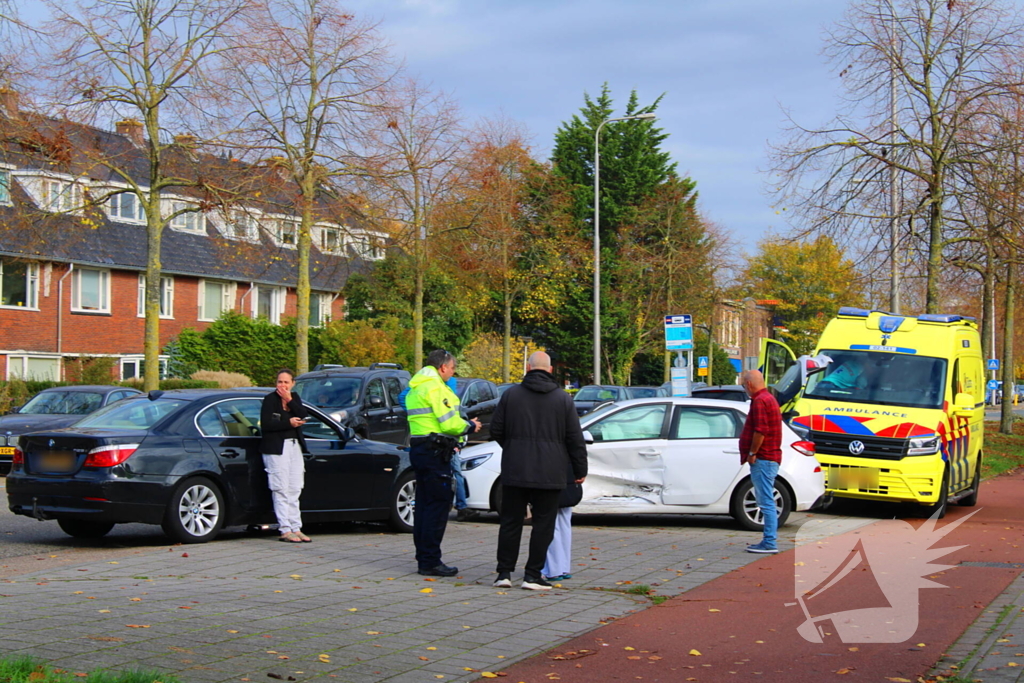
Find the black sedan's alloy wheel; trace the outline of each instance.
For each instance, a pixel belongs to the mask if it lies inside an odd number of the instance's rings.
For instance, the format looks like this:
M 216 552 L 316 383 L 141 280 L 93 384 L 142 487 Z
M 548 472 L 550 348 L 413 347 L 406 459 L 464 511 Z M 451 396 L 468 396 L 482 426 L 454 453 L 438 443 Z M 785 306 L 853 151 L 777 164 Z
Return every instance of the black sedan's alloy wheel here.
M 216 484 L 204 477 L 194 477 L 181 482 L 175 489 L 167 508 L 162 526 L 165 533 L 175 540 L 184 543 L 202 543 L 214 539 L 223 524 L 225 512 L 222 494 Z
M 410 471 L 402 475 L 398 480 L 392 495 L 390 521 L 393 528 L 400 532 L 412 532 L 413 528 L 416 488 L 415 474 Z

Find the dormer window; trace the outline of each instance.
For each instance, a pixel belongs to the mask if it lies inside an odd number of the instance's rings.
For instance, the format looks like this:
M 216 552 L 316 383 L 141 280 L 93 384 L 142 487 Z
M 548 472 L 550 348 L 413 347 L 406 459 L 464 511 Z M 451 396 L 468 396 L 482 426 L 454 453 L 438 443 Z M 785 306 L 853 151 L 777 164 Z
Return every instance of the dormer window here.
M 230 237 L 252 241 L 256 240 L 258 235 L 259 224 L 254 215 L 242 210 L 235 210 L 231 214 L 226 233 Z
M 320 228 L 320 242 L 319 246 L 321 251 L 334 253 L 340 251 L 342 243 L 340 230 L 331 228 Z
M 292 246 L 296 245 L 297 241 L 298 225 L 296 221 L 283 219 L 277 222 L 277 233 L 276 237 L 279 244 L 287 246 Z
M 145 222 L 146 219 L 145 210 L 137 195 L 132 192 L 123 192 L 121 193 L 112 195 L 107 202 L 108 214 L 112 219 L 134 222 Z
M 42 183 L 42 209 L 53 212 L 69 212 L 82 206 L 82 187 L 76 183 L 62 180 L 44 179 Z
M 0 204 L 11 205 L 11 196 L 10 192 L 11 180 L 11 171 L 8 169 L 0 168 Z
M 175 229 L 193 232 L 205 232 L 205 217 L 203 213 L 197 210 L 189 211 L 184 210 L 197 208 L 195 204 L 177 201 L 171 202 L 171 213 L 174 214 L 170 222 L 170 226 Z

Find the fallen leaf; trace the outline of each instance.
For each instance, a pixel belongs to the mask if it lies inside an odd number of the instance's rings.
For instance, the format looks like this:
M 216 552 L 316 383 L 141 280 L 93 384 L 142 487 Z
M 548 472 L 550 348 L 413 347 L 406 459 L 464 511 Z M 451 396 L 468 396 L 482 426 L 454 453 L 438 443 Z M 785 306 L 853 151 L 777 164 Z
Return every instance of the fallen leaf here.
M 185 553 L 182 553 L 181 557 L 185 558 L 189 557 L 189 555 L 186 551 Z
M 281 590 L 275 590 L 272 592 L 277 593 L 282 593 L 285 591 Z
M 303 577 L 301 575 L 293 574 L 288 577 L 294 579 L 299 579 Z
M 333 569 L 333 572 L 338 573 L 342 572 L 341 571 L 340 569 Z
M 194 609 L 190 606 L 180 606 L 177 608 L 182 609 Z
M 913 682 L 908 679 L 897 677 L 890 677 L 886 680 L 892 681 L 894 683 L 911 683 Z
M 624 650 L 630 651 L 634 651 L 636 649 L 627 645 L 625 648 L 624 646 Z
M 328 654 L 324 653 L 319 655 L 318 656 L 318 661 L 322 662 L 323 663 L 330 663 L 330 658 Z
M 707 611 L 711 612 L 715 612 L 716 613 L 721 612 L 721 610 L 712 608 Z
M 113 561 L 107 563 L 110 564 L 115 565 L 119 564 L 119 562 Z
M 348 610 L 346 611 L 354 612 L 358 611 L 358 608 L 348 608 Z
M 497 678 L 497 674 L 492 672 L 486 671 L 482 672 L 481 671 L 481 676 L 485 678 Z
M 435 651 L 437 650 L 437 647 L 431 646 L 429 647 L 427 647 L 426 650 Z
M 423 656 L 419 656 L 418 659 L 422 661 L 429 661 L 431 660 L 427 657 Z
M 847 649 L 852 652 L 856 652 L 860 650 L 859 649 L 858 647 L 851 647 Z
M 701 654 L 698 650 L 694 649 L 692 649 L 688 652 L 690 656 L 701 656 Z
M 1014 667 L 1020 666 L 1019 665 L 1019 664 L 1015 662 L 1009 662 L 1008 661 L 1007 666 Z
M 423 589 L 422 589 L 418 592 L 425 593 L 432 593 L 433 591 L 433 589 L 428 587 Z
M 228 633 L 236 634 L 240 632 L 237 630 L 227 630 Z
M 129 624 L 125 626 L 129 627 L 127 628 L 150 628 L 150 625 Z
M 918 647 L 922 648 L 926 647 L 926 645 L 925 643 L 919 643 L 915 646 Z
M 655 661 L 663 659 L 662 658 L 662 657 L 655 655 L 653 655 L 648 657 L 649 660 L 655 660 Z
M 129 599 L 129 600 L 134 602 L 138 602 L 142 601 L 142 598 L 134 597 L 132 598 Z
M 844 667 L 834 672 L 838 674 L 842 675 L 851 673 L 855 668 L 853 667 Z
M 379 631 L 378 631 L 367 631 L 366 634 L 369 635 L 379 635 L 383 633 Z
M 279 660 L 286 660 L 290 659 L 290 657 L 285 655 L 280 655 L 276 658 Z
M 756 640 L 755 643 L 759 644 L 763 644 L 765 642 L 762 640 Z
M 75 591 L 71 594 L 76 595 L 84 594 L 84 591 Z
M 100 610 L 97 612 L 102 613 L 110 613 L 111 611 L 112 610 L 105 609 L 104 610 Z
M 436 677 L 434 678 L 440 679 L 444 679 L 445 677 L 444 675 L 438 674 L 434 676 Z

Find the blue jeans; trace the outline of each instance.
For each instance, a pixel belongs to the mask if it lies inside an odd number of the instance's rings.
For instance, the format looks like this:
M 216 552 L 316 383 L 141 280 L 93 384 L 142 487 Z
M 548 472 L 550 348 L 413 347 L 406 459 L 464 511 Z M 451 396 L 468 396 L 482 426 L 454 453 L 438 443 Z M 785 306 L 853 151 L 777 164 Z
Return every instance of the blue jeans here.
M 451 461 L 452 469 L 452 476 L 454 481 L 455 491 L 455 509 L 460 510 L 467 508 L 466 489 L 466 483 L 464 477 L 461 473 L 460 463 L 462 463 L 457 452 Z
M 777 547 L 778 514 L 774 496 L 774 484 L 780 464 L 773 461 L 758 458 L 750 467 L 751 477 L 756 500 L 763 516 L 763 545 L 770 547 Z

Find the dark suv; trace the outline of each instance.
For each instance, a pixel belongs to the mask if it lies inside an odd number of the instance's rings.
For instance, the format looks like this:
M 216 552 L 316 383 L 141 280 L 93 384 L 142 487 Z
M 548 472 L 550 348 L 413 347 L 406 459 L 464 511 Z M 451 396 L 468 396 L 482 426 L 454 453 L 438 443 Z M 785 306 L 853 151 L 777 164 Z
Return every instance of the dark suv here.
M 363 438 L 405 445 L 408 441 L 409 431 L 405 408 L 398 398 L 409 382 L 411 374 L 396 363 L 374 363 L 368 367 L 322 366 L 295 379 L 295 389 L 306 403 L 322 409 L 338 422 L 351 428 Z

